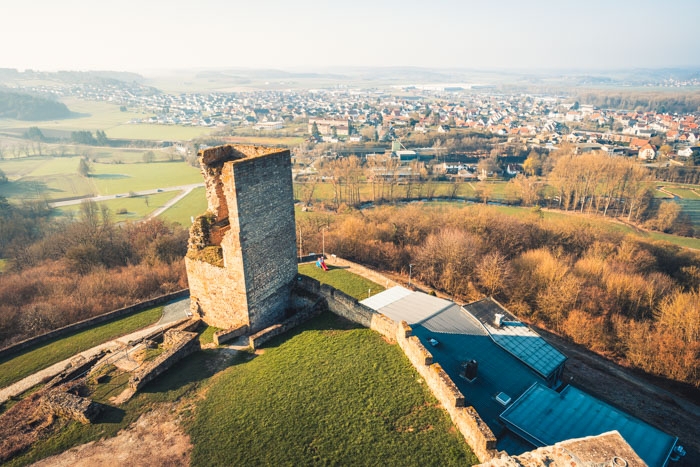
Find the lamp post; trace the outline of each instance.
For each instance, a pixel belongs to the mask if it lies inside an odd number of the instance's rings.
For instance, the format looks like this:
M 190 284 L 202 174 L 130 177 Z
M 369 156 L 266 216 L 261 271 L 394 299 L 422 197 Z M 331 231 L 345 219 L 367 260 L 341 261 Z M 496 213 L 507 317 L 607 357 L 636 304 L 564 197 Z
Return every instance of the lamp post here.
M 301 228 L 299 228 L 299 257 L 301 261 L 302 253 L 302 235 Z
M 327 227 L 324 226 L 322 229 L 322 254 L 325 259 L 325 232 L 327 228 Z
M 412 270 L 413 264 L 409 264 L 409 279 L 408 283 L 409 287 L 411 286 L 411 282 Z

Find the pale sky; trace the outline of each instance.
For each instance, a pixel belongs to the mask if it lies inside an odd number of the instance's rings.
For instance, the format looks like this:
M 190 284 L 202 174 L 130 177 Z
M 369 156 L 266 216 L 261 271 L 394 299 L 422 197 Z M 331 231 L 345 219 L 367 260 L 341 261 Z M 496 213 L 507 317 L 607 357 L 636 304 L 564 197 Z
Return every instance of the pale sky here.
M 575 1 L 363 0 L 327 1 L 311 0 L 0 0 L 0 67 L 41 70 L 93 70 L 140 71 L 158 69 L 215 68 L 241 67 L 304 70 L 344 66 L 409 66 L 435 68 L 504 69 L 604 69 L 700 66 L 700 36 L 697 32 L 700 17 L 697 0 L 583 0 Z

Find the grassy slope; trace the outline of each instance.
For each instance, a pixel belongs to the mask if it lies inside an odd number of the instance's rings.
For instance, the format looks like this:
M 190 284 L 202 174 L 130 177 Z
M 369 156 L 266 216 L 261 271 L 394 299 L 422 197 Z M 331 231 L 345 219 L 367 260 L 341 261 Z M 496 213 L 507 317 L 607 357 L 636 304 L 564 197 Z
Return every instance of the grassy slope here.
M 313 263 L 311 264 L 303 264 L 299 266 L 299 272 L 303 274 L 318 280 L 322 283 L 330 285 L 359 300 L 368 298 L 368 291 L 371 291 L 372 296 L 386 289 L 382 286 L 355 274 L 351 273 L 344 269 L 334 267 L 329 265 L 329 272 L 316 267 Z
M 379 335 L 366 329 L 339 330 L 345 323 L 332 315 L 326 314 L 283 338 L 271 342 L 263 355 L 229 369 L 217 378 L 200 404 L 190 430 L 194 446 L 192 465 L 423 465 L 470 465 L 475 460 L 460 435 L 454 430 L 446 413 L 439 408 L 426 386 L 417 382 L 417 375 L 398 347 L 386 344 Z
M 134 331 L 156 322 L 162 314 L 162 307 L 156 307 L 117 320 L 87 329 L 70 336 L 57 339 L 26 350 L 20 354 L 0 359 L 0 387 L 5 387 L 35 372 L 39 371 L 76 354 L 117 337 Z
M 164 212 L 161 217 L 168 220 L 179 223 L 183 226 L 188 227 L 191 225 L 190 217 L 196 217 L 207 210 L 207 204 L 204 187 L 200 187 L 192 190 L 193 191 L 176 204 Z

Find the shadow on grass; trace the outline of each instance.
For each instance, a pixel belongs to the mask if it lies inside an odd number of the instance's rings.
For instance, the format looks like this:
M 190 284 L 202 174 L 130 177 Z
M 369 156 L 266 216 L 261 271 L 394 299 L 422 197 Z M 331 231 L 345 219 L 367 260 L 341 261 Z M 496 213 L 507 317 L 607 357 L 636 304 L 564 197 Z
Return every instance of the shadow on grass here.
M 130 178 L 130 176 L 122 174 L 89 174 L 89 178 L 102 179 L 123 179 Z
M 262 348 L 275 348 L 287 340 L 308 331 L 323 331 L 328 332 L 349 330 L 356 329 L 366 329 L 362 326 L 326 310 L 324 313 L 292 329 L 285 333 L 275 337 L 262 345 Z
M 138 392 L 169 400 L 176 399 L 189 390 L 193 384 L 198 384 L 207 380 L 218 372 L 235 365 L 244 363 L 250 360 L 250 354 L 239 352 L 225 353 L 227 349 L 209 349 L 196 352 L 177 363 Z
M 109 405 L 104 405 L 100 414 L 96 422 L 103 424 L 121 424 L 126 414 L 125 410 L 120 408 Z
M 343 269 L 350 269 L 350 267 L 348 266 L 337 266 L 326 264 L 327 268 L 328 266 L 329 272 L 330 270 Z

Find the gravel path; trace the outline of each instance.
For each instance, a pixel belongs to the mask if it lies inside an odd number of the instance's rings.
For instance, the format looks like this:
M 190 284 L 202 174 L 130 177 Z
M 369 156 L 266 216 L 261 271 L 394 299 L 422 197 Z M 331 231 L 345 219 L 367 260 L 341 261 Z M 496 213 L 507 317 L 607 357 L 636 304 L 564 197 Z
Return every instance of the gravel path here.
M 157 329 L 165 327 L 171 323 L 184 318 L 188 317 L 190 298 L 185 298 L 168 304 L 164 307 L 163 314 L 159 322 L 151 326 L 117 338 L 84 351 L 29 376 L 5 388 L 0 389 L 0 404 L 4 403 L 8 398 L 21 394 L 36 385 L 49 380 L 60 373 L 69 366 L 71 361 L 80 355 L 88 359 L 104 351 L 115 351 L 125 347 L 131 341 L 135 341 Z

